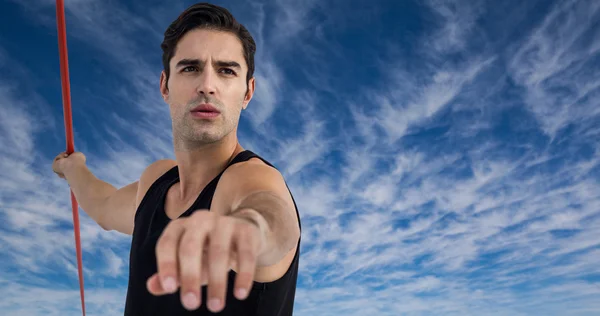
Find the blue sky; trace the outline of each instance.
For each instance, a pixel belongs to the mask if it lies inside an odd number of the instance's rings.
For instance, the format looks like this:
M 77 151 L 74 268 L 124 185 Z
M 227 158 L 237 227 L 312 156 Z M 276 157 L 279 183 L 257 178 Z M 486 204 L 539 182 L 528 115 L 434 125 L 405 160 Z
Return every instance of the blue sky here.
M 303 242 L 295 315 L 600 315 L 600 105 L 600 1 L 288 1 L 218 1 L 248 27 L 258 43 L 255 97 L 240 119 L 240 143 L 274 163 L 285 176 L 298 203 L 303 223 Z M 79 296 L 68 186 L 51 172 L 51 159 L 65 148 L 54 4 L 52 0 L 5 0 L 0 3 L 0 154 L 0 309 L 4 315 L 80 315 Z M 156 159 L 172 158 L 171 123 L 167 106 L 160 97 L 158 83 L 161 66 L 160 44 L 165 27 L 192 2 L 66 0 L 68 37 L 76 149 L 86 154 L 89 167 L 98 177 L 119 187 L 135 181 L 146 166 Z M 130 237 L 114 232 L 105 232 L 82 212 L 81 229 L 88 315 L 118 315 L 123 313 L 127 280 Z

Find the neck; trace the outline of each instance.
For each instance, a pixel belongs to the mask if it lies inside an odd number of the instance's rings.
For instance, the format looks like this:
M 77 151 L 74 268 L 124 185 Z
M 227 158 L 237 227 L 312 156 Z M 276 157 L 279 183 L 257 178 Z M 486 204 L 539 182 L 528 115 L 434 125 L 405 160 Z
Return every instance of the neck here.
M 237 154 L 244 150 L 234 135 L 228 135 L 220 141 L 213 143 L 195 146 L 191 149 L 177 148 L 181 146 L 176 146 L 175 151 L 175 157 L 177 162 L 180 181 L 178 190 L 180 195 L 181 200 L 195 199 L 201 190 L 224 169 Z

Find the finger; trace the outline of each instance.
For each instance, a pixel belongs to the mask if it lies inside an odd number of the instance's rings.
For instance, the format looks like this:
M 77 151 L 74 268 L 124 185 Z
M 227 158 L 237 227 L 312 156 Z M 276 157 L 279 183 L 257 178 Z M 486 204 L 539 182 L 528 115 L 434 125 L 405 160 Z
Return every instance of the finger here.
M 207 233 L 205 225 L 199 223 L 197 224 L 188 226 L 181 239 L 178 250 L 179 273 L 181 285 L 181 301 L 184 307 L 189 310 L 195 310 L 200 306 L 201 302 L 201 292 L 200 294 L 203 248 Z
M 148 280 L 146 286 L 149 292 L 152 294 L 157 296 L 161 295 L 170 294 L 163 287 L 160 281 L 158 273 L 154 273 Z
M 185 228 L 182 220 L 176 220 L 169 223 L 161 235 L 156 246 L 157 272 L 163 289 L 169 293 L 174 293 L 177 289 L 177 284 L 180 283 L 178 276 L 177 250 L 179 242 Z
M 58 172 L 54 170 L 53 171 L 59 178 L 66 179 L 66 178 L 63 173 Z
M 68 157 L 68 154 L 65 152 L 61 152 L 61 153 L 57 155 L 54 159 L 54 161 L 64 158 Z
M 237 274 L 234 286 L 236 299 L 245 300 L 251 289 L 253 282 L 256 269 L 258 242 L 257 234 L 250 230 L 255 229 L 253 226 L 245 225 L 239 225 L 235 237 L 235 243 L 237 262 L 236 261 L 237 270 Z
M 149 292 L 154 295 L 161 295 L 166 294 L 166 292 L 163 288 L 158 277 L 158 274 L 154 273 L 147 281 L 146 286 Z
M 227 287 L 229 262 L 230 253 L 233 229 L 232 221 L 221 218 L 215 225 L 213 230 L 210 235 L 209 256 L 209 267 L 208 303 L 208 308 L 213 312 L 219 312 L 224 307 Z
M 208 242 L 205 247 L 203 254 L 202 260 L 201 279 L 201 286 L 208 285 L 209 277 L 209 273 L 208 269 L 209 265 L 208 244 Z M 236 256 L 234 251 L 230 251 L 229 260 L 229 265 L 227 269 L 228 273 L 232 270 L 238 271 L 237 267 L 237 263 Z M 232 245 L 232 250 L 234 245 Z

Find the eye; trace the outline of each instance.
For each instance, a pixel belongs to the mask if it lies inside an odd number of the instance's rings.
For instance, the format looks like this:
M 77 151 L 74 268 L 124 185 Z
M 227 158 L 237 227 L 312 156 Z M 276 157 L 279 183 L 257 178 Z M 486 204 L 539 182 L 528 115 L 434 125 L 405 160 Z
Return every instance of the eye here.
M 196 67 L 192 66 L 186 66 L 188 67 L 184 67 L 181 71 L 181 72 L 185 72 L 196 71 Z
M 236 72 L 229 68 L 224 68 L 220 69 L 220 71 L 225 73 L 227 75 L 236 75 Z

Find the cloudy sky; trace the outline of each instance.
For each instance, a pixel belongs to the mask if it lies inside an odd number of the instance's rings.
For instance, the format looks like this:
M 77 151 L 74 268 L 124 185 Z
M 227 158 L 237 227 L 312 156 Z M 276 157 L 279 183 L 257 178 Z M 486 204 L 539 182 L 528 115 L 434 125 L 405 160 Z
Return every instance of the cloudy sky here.
M 478 1 L 306 0 L 242 1 L 216 1 L 227 8 L 253 33 L 258 45 L 256 60 L 257 92 L 248 109 L 242 115 L 239 134 L 242 145 L 274 163 L 285 176 L 298 203 L 303 225 L 303 239 L 295 315 L 600 315 L 600 27 L 600 1 Z M 51 172 L 52 157 L 65 149 L 54 0 L 1 0 L 0 5 L 0 279 L 0 309 L 4 315 L 81 315 L 68 185 Z M 172 158 L 171 121 L 158 89 L 161 60 L 160 42 L 165 28 L 191 1 L 66 0 L 66 9 L 76 150 L 86 153 L 89 167 L 99 178 L 119 187 L 135 181 L 146 166 L 156 159 Z M 123 313 L 128 273 L 130 236 L 104 231 L 82 212 L 81 229 L 88 315 L 118 315 Z

